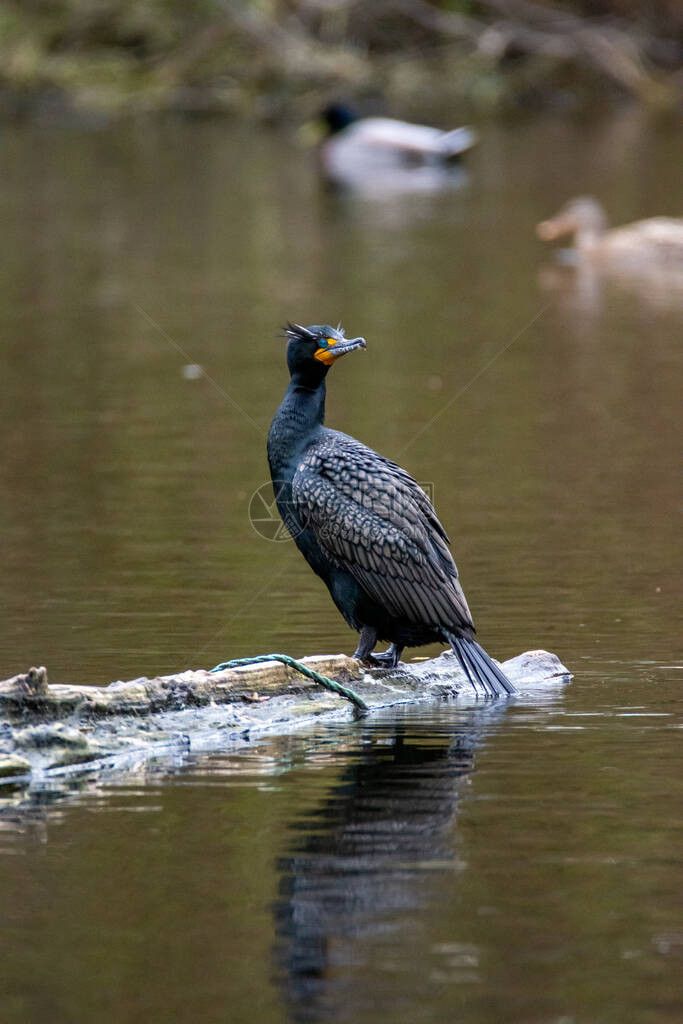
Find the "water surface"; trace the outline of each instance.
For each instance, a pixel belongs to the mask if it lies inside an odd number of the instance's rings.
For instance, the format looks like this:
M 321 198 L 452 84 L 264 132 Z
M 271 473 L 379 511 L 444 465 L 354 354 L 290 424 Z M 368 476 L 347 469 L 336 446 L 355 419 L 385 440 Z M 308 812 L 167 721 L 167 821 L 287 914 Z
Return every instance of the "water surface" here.
M 285 139 L 212 121 L 106 131 L 8 129 L 3 136 L 0 245 L 2 557 L 0 677 L 45 663 L 53 682 L 103 683 L 268 651 L 352 651 L 355 640 L 292 545 L 259 538 L 248 520 L 249 497 L 268 478 L 263 437 L 287 380 L 277 328 L 287 320 L 337 323 L 368 339 L 368 348 L 331 372 L 327 420 L 398 460 L 434 492 L 485 647 L 501 659 L 538 646 L 555 651 L 576 674 L 569 690 L 491 710 L 446 706 L 325 727 L 179 766 L 171 775 L 151 770 L 55 804 L 46 793 L 29 814 L 5 809 L 2 824 L 2 984 L 4 1021 L 371 1021 L 379 1012 L 396 1021 L 672 1023 L 680 1017 L 680 838 L 675 833 L 680 797 L 676 483 L 681 312 L 675 298 L 651 286 L 549 271 L 532 227 L 573 193 L 593 192 L 606 200 L 615 223 L 679 210 L 680 137 L 626 119 L 596 126 L 538 122 L 485 130 L 463 188 L 380 203 L 329 193 L 318 184 L 311 156 Z

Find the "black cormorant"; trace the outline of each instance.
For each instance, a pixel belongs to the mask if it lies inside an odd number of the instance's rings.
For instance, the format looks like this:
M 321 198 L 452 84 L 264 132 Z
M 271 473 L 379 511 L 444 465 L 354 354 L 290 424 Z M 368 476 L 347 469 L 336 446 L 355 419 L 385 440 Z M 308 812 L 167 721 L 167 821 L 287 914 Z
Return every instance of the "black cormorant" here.
M 394 668 L 405 646 L 418 646 L 434 642 L 449 643 L 475 689 L 494 697 L 516 692 L 514 686 L 475 640 L 473 622 L 448 545 L 448 538 L 426 494 L 405 470 L 348 435 L 324 427 L 326 373 L 338 357 L 367 346 L 363 337 L 347 339 L 343 330 L 326 325 L 303 327 L 291 323 L 287 329 L 287 361 L 291 380 L 268 435 L 268 456 L 278 510 L 294 541 L 314 571 L 325 581 L 333 600 L 348 624 L 362 634 L 354 657 Z M 378 639 L 392 643 L 385 654 L 372 654 Z

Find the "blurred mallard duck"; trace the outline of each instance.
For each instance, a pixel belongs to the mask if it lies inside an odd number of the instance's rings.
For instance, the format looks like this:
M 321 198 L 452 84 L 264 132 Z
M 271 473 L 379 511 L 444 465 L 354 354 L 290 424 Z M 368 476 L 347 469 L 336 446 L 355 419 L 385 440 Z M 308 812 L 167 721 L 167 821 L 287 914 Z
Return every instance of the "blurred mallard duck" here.
M 321 119 L 326 135 L 321 147 L 321 163 L 324 174 L 333 182 L 354 188 L 375 189 L 390 192 L 405 190 L 431 190 L 449 184 L 449 175 L 457 165 L 461 156 L 475 145 L 478 136 L 470 126 L 447 131 L 385 117 L 359 117 L 352 108 L 342 103 L 332 103 L 322 112 Z
M 609 229 L 605 211 L 596 199 L 588 197 L 579 197 L 571 200 L 553 217 L 538 224 L 536 230 L 538 237 L 544 241 L 553 241 L 568 236 L 573 238 L 573 251 L 575 260 L 587 260 L 605 264 L 629 266 L 633 268 L 655 264 L 664 265 L 683 270 L 683 219 L 656 217 L 640 221 L 618 228 Z

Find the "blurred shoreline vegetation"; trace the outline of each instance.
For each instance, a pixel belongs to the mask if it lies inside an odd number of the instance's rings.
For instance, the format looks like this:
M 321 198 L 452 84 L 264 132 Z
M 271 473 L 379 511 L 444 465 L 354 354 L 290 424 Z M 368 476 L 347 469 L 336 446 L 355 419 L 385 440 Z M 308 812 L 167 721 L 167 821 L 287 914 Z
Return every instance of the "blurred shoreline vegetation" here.
M 222 113 L 275 122 L 307 118 L 332 98 L 382 95 L 393 112 L 408 116 L 446 107 L 481 116 L 523 109 L 551 109 L 564 114 L 628 101 L 668 113 L 681 107 L 683 88 L 683 7 L 678 0 L 442 0 L 74 0 L 6 0 L 0 9 L 0 118 L 9 119 L 70 113 L 102 119 L 171 111 L 200 114 Z

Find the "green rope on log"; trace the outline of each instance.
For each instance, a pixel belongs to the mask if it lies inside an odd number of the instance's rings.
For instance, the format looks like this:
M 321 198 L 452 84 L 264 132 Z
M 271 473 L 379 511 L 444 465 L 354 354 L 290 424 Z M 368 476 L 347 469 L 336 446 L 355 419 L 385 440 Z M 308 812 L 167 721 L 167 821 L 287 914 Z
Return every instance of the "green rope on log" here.
M 358 694 L 354 691 L 319 673 L 291 657 L 283 654 L 270 654 L 261 656 L 233 659 L 219 664 L 209 671 L 214 673 L 226 669 L 269 661 L 278 661 L 294 669 L 303 675 L 322 686 L 326 689 L 350 701 L 358 709 L 364 711 L 369 710 L 367 705 Z

